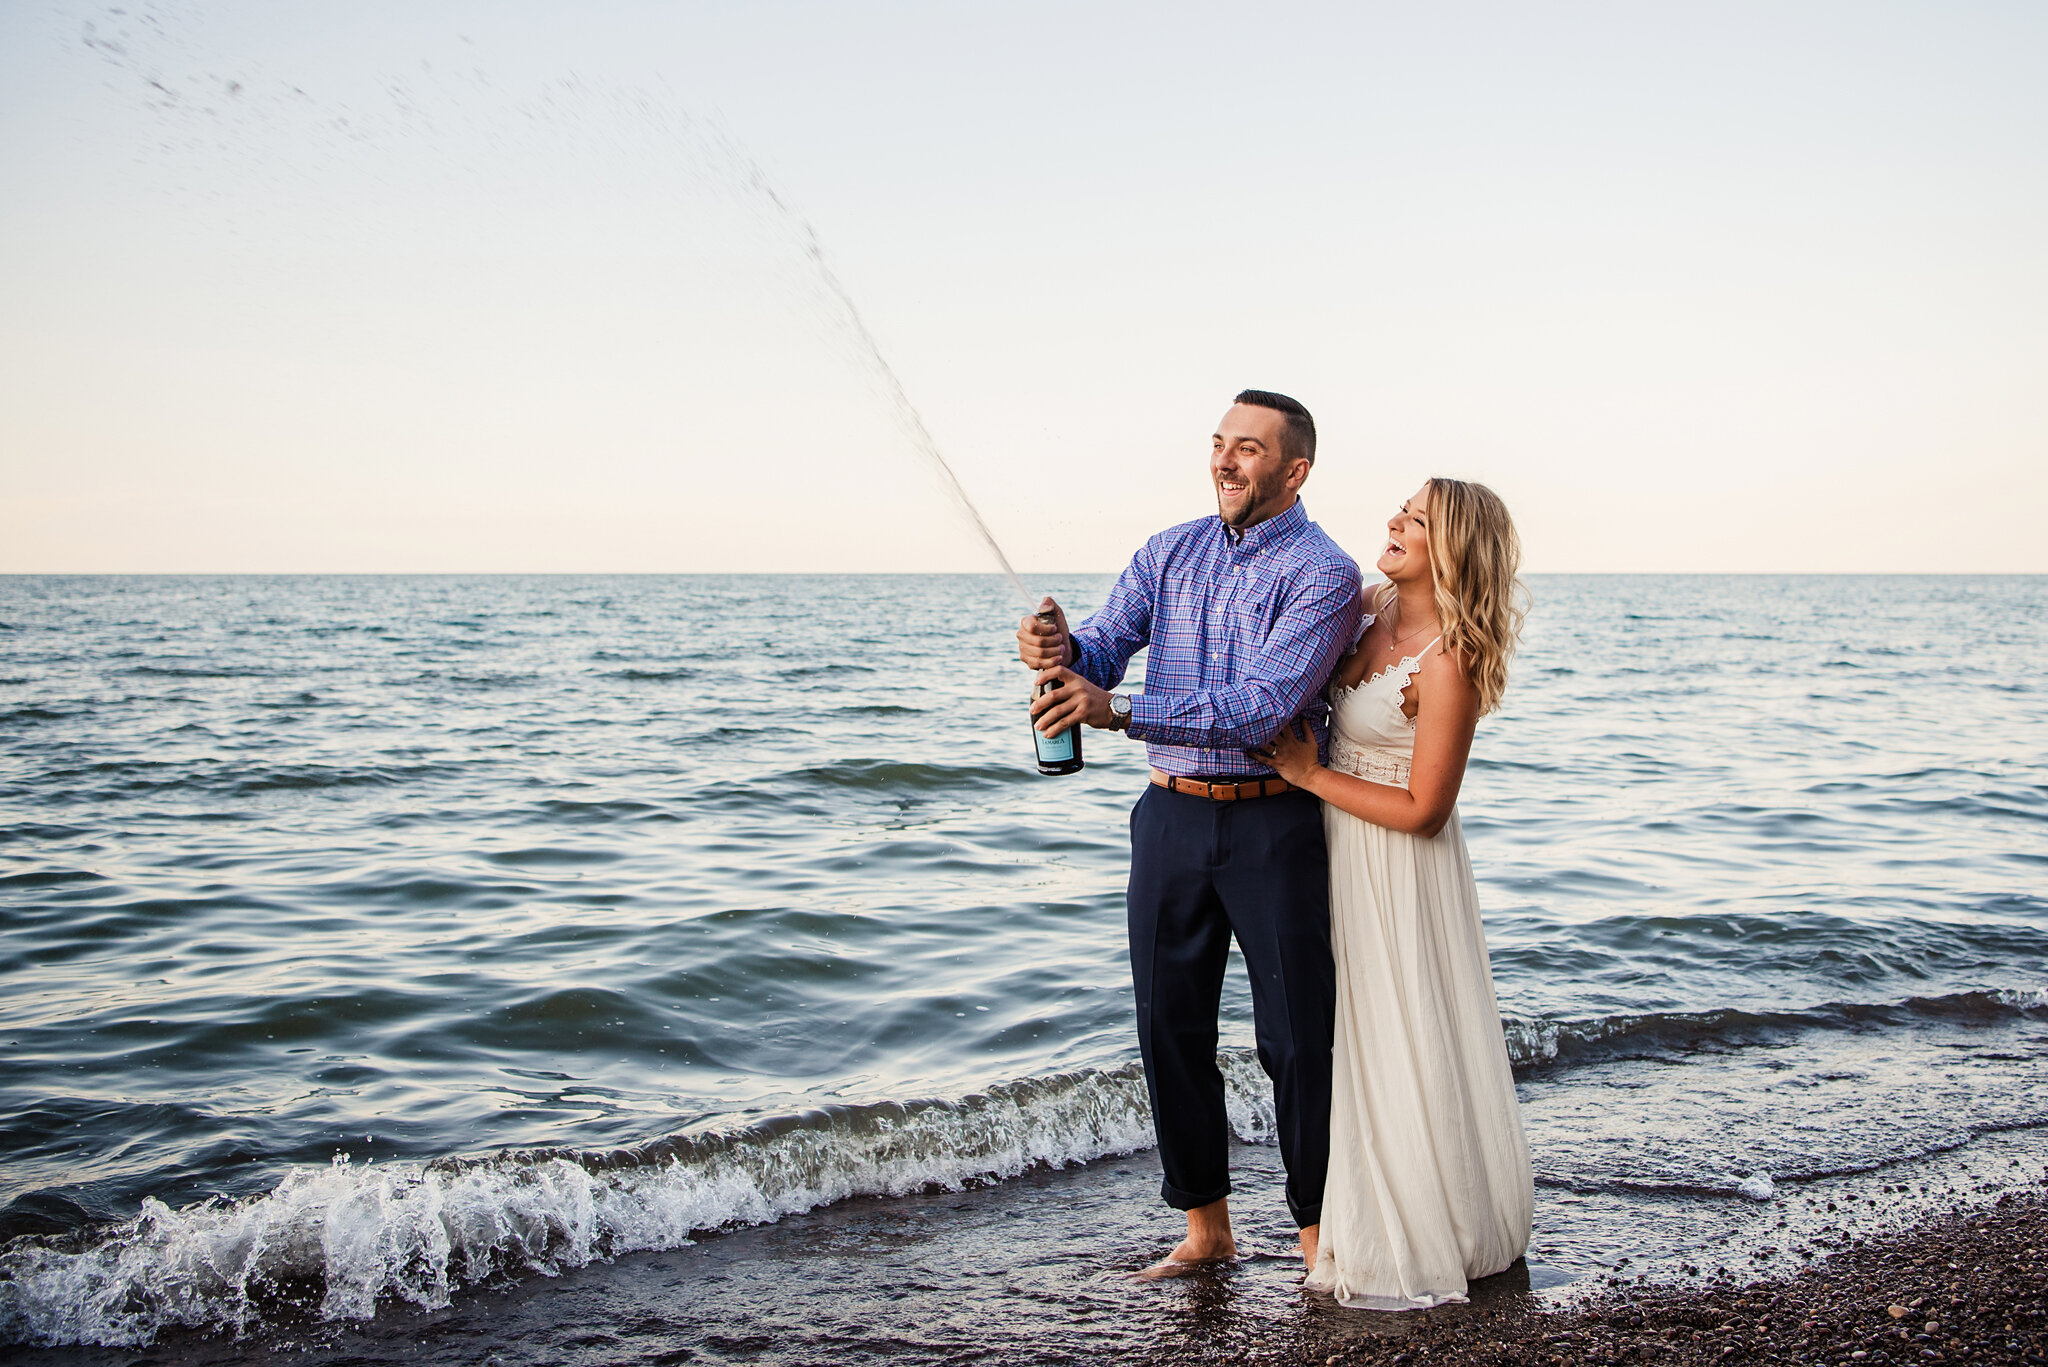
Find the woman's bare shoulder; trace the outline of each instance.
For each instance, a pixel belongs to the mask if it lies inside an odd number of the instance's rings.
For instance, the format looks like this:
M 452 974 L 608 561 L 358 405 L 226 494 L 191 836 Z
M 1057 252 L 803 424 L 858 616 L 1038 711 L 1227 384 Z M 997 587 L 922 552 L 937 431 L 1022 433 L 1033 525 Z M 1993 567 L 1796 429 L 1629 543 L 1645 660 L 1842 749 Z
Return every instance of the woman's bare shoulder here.
M 1477 707 L 1478 690 L 1463 662 L 1452 652 L 1440 646 L 1425 653 L 1419 664 L 1416 676 L 1421 687 L 1418 691 L 1418 701 L 1425 697 L 1442 705 Z

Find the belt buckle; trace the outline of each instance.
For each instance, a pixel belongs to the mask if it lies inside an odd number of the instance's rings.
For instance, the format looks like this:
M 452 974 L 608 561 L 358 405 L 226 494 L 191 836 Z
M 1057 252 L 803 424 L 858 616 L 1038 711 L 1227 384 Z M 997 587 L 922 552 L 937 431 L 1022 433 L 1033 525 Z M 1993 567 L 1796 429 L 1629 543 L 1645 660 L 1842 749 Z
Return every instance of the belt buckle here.
M 1165 775 L 1167 791 L 1214 800 L 1228 802 L 1269 796 L 1289 790 L 1285 781 L 1275 778 L 1248 779 L 1230 782 L 1209 782 L 1182 775 Z

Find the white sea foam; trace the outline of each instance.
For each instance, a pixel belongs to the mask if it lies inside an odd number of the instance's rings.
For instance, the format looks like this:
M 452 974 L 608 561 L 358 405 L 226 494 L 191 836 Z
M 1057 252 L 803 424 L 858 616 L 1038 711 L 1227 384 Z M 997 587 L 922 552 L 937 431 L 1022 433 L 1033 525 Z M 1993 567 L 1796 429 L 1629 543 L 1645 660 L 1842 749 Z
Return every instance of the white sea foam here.
M 628 1155 L 509 1153 L 476 1160 L 358 1165 L 341 1156 L 329 1167 L 297 1171 L 269 1193 L 234 1202 L 209 1200 L 176 1211 L 149 1199 L 138 1218 L 105 1231 L 83 1249 L 24 1239 L 0 1256 L 0 1343 L 138 1345 L 169 1328 L 243 1331 L 294 1305 L 331 1320 L 369 1318 L 382 1303 L 443 1307 L 466 1285 L 527 1271 L 548 1275 L 620 1254 L 680 1247 L 695 1233 L 779 1218 L 856 1195 L 894 1195 L 1011 1177 L 1040 1164 L 1062 1165 L 1149 1147 L 1153 1134 L 1141 1072 L 1131 1065 L 1009 1083 L 961 1100 L 835 1108 L 731 1132 L 671 1140 Z M 1249 1050 L 1223 1055 L 1230 1120 L 1241 1139 L 1263 1143 L 1274 1132 L 1270 1088 Z
M 2004 1006 L 2023 1012 L 2033 1012 L 2048 1011 L 2048 985 L 2024 988 L 2008 988 L 1994 990 L 1991 995 Z
M 1588 1044 L 1627 1034 L 1651 1018 L 1640 1015 L 1620 1015 L 1582 1020 L 1560 1020 L 1542 1017 L 1532 1018 L 1503 1017 L 1502 1028 L 1511 1066 L 1526 1067 L 1555 1061 L 1566 1044 Z

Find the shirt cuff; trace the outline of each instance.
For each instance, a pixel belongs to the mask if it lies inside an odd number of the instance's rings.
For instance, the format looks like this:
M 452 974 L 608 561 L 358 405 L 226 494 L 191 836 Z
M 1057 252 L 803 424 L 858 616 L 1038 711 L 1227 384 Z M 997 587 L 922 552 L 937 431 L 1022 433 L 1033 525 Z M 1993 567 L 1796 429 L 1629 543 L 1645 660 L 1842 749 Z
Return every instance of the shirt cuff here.
M 1148 740 L 1147 728 L 1161 721 L 1169 706 L 1169 695 L 1164 694 L 1156 695 L 1140 692 L 1129 695 L 1131 700 L 1131 711 L 1126 733 L 1135 739 Z

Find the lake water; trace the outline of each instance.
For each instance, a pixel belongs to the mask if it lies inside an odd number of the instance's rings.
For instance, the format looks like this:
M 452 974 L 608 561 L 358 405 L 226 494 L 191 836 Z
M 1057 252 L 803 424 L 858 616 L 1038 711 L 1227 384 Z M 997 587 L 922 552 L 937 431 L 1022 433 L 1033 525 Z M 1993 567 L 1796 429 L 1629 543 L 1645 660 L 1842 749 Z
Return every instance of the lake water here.
M 1091 733 L 1082 775 L 1045 779 L 1032 766 L 1011 594 L 998 577 L 687 577 L 0 578 L 0 973 L 0 1343 L 143 1344 L 172 1331 L 380 1321 L 634 1252 L 693 1249 L 767 1222 L 800 1245 L 834 1201 L 904 1217 L 941 1192 L 1023 1204 L 1070 1164 L 1144 1164 L 1151 1135 L 1131 1032 L 1122 902 L 1129 808 L 1145 782 L 1139 746 Z M 1849 1175 L 1903 1173 L 1944 1153 L 2032 1161 L 2048 1105 L 2048 578 L 1543 577 L 1504 711 L 1483 723 L 1462 802 L 1538 1176 L 1538 1280 L 1697 1256 L 1697 1237 L 1626 1235 L 1652 1207 L 1697 1230 Z M 1239 968 L 1223 1002 L 1235 1127 L 1255 1147 L 1272 1124 Z M 1169 1233 L 1142 1170 L 1115 1209 Z M 1046 582 L 1077 613 L 1101 601 L 1107 575 Z

